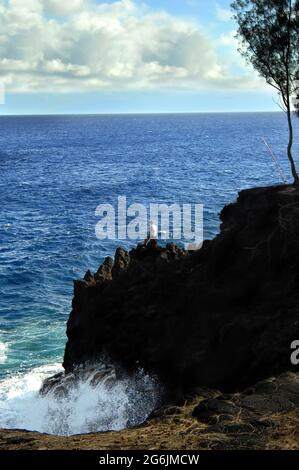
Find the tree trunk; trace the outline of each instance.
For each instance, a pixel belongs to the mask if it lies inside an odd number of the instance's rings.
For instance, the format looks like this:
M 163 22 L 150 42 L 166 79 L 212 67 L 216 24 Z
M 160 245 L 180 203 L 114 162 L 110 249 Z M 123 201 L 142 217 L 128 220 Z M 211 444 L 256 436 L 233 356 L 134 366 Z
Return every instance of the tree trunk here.
M 292 27 L 294 26 L 292 22 L 293 10 L 293 1 L 289 0 L 289 7 L 288 30 L 288 43 L 287 50 L 286 73 L 287 84 L 286 93 L 286 100 L 285 102 L 287 111 L 287 115 L 289 130 L 289 140 L 287 152 L 291 167 L 292 174 L 294 179 L 294 185 L 299 185 L 299 178 L 296 169 L 292 154 L 293 140 L 293 130 L 291 109 L 292 79 L 291 70 L 292 72 L 292 59 L 294 52 L 292 49 Z
M 290 101 L 287 107 L 287 114 L 289 130 L 289 141 L 287 151 L 288 158 L 290 162 L 291 167 L 292 175 L 294 179 L 294 184 L 299 184 L 299 179 L 298 175 L 294 161 L 292 154 L 293 140 L 293 131 L 292 118 L 291 114 Z

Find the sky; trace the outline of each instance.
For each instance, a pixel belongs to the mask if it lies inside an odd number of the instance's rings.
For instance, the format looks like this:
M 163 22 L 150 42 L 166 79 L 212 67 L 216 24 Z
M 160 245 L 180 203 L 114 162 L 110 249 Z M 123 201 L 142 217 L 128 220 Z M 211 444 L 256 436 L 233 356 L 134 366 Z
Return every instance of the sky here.
M 0 105 L 0 114 L 120 113 L 277 111 L 274 93 L 244 60 L 238 51 L 238 43 L 235 37 L 237 26 L 232 18 L 229 0 L 10 0 L 0 0 L 0 84 L 5 90 L 5 103 Z

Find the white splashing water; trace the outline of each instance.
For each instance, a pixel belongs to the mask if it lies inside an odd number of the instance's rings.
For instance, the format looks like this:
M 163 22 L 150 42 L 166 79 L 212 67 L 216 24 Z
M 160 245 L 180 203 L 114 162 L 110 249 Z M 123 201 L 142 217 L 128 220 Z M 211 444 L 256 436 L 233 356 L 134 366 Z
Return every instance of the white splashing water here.
M 40 396 L 39 391 L 44 379 L 62 370 L 59 364 L 55 364 L 36 368 L 24 374 L 15 375 L 0 381 L 0 428 L 24 429 L 58 435 L 69 435 L 101 431 L 118 430 L 134 425 L 142 424 L 158 403 L 159 388 L 155 380 L 140 371 L 135 377 L 123 378 L 111 384 L 104 381 L 100 382 L 96 387 L 91 385 L 88 379 L 82 380 L 75 386 L 71 387 L 67 396 L 58 397 L 50 393 L 45 396 Z
M 7 356 L 7 348 L 8 350 L 7 344 L 4 343 L 0 341 L 0 364 L 4 364 L 6 362 Z

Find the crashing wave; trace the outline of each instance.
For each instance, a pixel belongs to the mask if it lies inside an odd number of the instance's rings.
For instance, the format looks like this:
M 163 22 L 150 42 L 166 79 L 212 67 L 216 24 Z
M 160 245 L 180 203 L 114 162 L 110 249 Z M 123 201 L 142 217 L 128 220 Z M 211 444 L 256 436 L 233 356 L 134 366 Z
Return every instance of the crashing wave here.
M 137 425 L 142 424 L 157 405 L 159 400 L 159 387 L 157 381 L 153 378 L 141 371 L 129 376 L 124 374 L 117 378 L 113 368 L 103 369 L 103 365 L 87 370 L 81 370 L 74 374 L 64 376 L 59 365 L 55 364 L 33 369 L 29 372 L 12 376 L 1 381 L 0 386 L 0 428 L 20 428 L 58 435 L 71 435 L 101 431 L 118 430 Z M 53 379 L 44 380 L 51 374 L 55 374 Z

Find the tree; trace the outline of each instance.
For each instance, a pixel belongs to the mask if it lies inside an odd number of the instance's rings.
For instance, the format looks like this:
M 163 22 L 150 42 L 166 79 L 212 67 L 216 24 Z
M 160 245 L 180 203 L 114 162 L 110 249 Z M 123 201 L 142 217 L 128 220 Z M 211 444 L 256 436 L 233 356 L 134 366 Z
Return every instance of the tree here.
M 292 153 L 294 137 L 292 118 L 292 103 L 297 90 L 296 81 L 298 70 L 298 37 L 299 33 L 298 26 L 299 17 L 298 13 L 299 5 L 299 0 L 235 0 L 231 5 L 234 12 L 234 17 L 239 26 L 237 35 L 240 40 L 240 52 L 266 81 L 270 85 L 277 90 L 280 98 L 279 105 L 287 115 L 289 135 L 287 154 L 295 184 L 299 184 L 299 179 Z
M 297 65 L 296 80 L 295 84 L 296 88 L 295 93 L 295 98 L 294 102 L 295 112 L 298 118 L 299 118 L 299 0 L 297 0 L 295 4 L 296 16 L 296 26 L 298 34 L 297 41 Z

